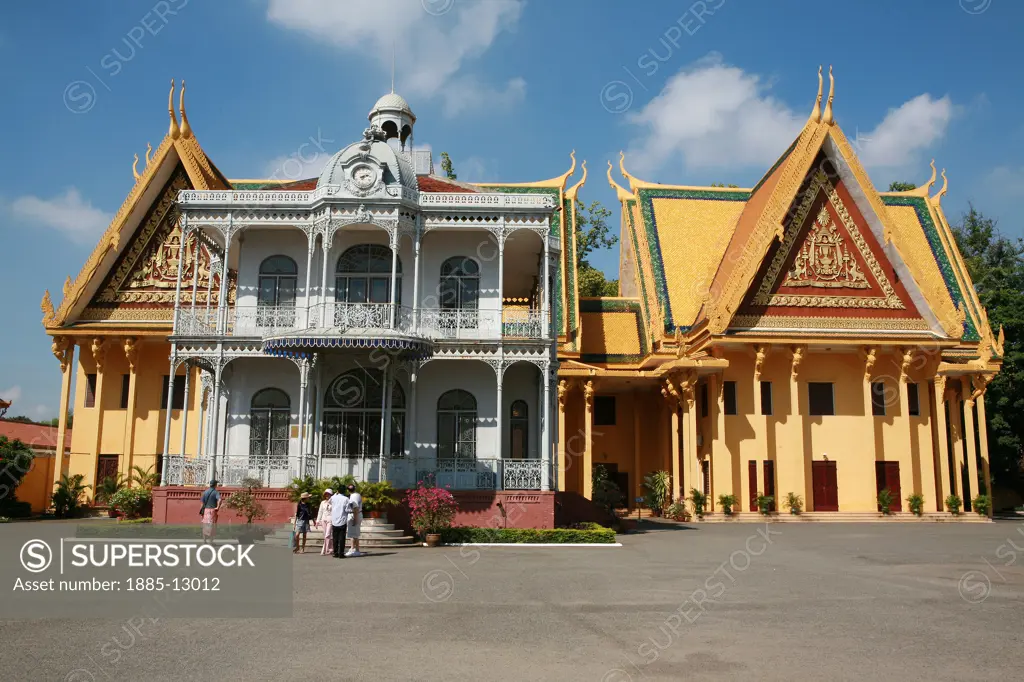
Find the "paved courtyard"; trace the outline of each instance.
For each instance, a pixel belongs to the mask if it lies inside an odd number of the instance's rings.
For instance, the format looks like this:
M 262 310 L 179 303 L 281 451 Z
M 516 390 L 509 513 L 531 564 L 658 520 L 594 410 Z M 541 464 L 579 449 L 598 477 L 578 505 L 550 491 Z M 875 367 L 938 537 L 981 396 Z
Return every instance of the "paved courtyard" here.
M 0 623 L 0 680 L 282 680 L 292 678 L 362 680 L 900 680 L 1019 680 L 1024 662 L 1024 549 L 1024 521 L 988 524 L 810 524 L 658 526 L 646 533 L 622 536 L 623 548 L 481 548 L 411 549 L 340 562 L 308 554 L 294 558 L 294 618 L 251 620 L 162 620 L 141 635 L 115 664 L 98 652 L 120 630 L 123 620 L 54 620 Z

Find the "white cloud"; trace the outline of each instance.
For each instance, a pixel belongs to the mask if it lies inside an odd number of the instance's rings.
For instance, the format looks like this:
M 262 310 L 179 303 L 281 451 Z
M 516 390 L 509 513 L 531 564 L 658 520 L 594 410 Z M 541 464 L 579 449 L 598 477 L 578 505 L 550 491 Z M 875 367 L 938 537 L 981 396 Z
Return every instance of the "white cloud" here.
M 988 173 L 985 179 L 984 185 L 992 195 L 1006 195 L 1015 197 L 1024 196 L 1024 166 L 1013 167 L 1009 166 L 998 166 Z
M 458 162 L 456 168 L 459 176 L 459 180 L 472 183 L 499 181 L 498 165 L 495 159 L 486 159 L 476 156 L 472 156 Z
M 919 154 L 944 137 L 954 113 L 954 107 L 948 95 L 934 100 L 930 94 L 921 94 L 894 109 L 890 109 L 879 125 L 871 132 L 856 135 L 857 151 L 861 161 L 867 168 L 902 168 L 912 165 L 917 159 Z
M 63 232 L 74 241 L 81 244 L 93 244 L 112 219 L 111 215 L 93 206 L 90 202 L 83 200 L 78 190 L 72 187 L 63 194 L 49 199 L 43 199 L 30 195 L 17 198 L 11 203 L 10 210 L 15 216 Z
M 453 79 L 446 87 L 443 111 L 445 115 L 451 118 L 468 111 L 486 108 L 489 111 L 508 109 L 524 100 L 526 93 L 526 81 L 522 78 L 513 78 L 500 90 L 481 83 L 474 77 Z
M 20 386 L 13 386 L 9 388 L 0 390 L 0 399 L 13 403 L 20 399 L 22 394 L 22 390 Z
M 386 70 L 390 70 L 393 48 L 396 55 L 396 90 L 410 98 L 443 97 L 447 114 L 467 111 L 471 105 L 490 106 L 487 96 L 474 98 L 467 96 L 474 81 L 462 82 L 457 76 L 467 61 L 486 52 L 500 33 L 514 29 L 522 12 L 525 0 L 489 0 L 485 2 L 464 2 L 453 0 L 428 0 L 429 13 L 419 0 L 269 0 L 267 17 L 272 23 L 304 33 L 348 52 L 373 59 Z M 505 87 L 491 89 L 507 95 L 522 90 L 521 79 L 513 79 Z
M 294 154 L 277 157 L 267 162 L 264 168 L 264 178 L 273 180 L 290 181 L 318 177 L 332 155 L 317 153 L 310 156 Z

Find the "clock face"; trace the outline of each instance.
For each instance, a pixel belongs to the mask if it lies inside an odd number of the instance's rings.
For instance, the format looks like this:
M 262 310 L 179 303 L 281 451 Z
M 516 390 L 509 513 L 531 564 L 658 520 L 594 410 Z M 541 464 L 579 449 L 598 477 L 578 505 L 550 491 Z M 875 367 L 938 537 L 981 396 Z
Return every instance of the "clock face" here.
M 359 166 L 353 170 L 352 177 L 354 184 L 361 189 L 367 189 L 374 185 L 377 179 L 377 174 L 375 170 L 368 166 Z

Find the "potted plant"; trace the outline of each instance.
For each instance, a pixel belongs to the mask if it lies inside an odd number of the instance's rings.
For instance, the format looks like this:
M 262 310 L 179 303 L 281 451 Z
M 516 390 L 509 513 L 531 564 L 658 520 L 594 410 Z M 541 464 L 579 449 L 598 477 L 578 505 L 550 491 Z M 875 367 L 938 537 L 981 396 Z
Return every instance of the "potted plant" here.
M 911 494 L 906 499 L 909 510 L 915 515 L 919 517 L 923 516 L 924 499 L 923 495 L 917 494 Z
M 690 492 L 690 501 L 693 507 L 694 515 L 699 519 L 703 519 L 707 504 L 707 495 L 696 488 L 692 488 Z
M 687 510 L 685 504 L 677 502 L 669 505 L 665 511 L 665 515 L 669 518 L 676 521 L 681 522 L 689 521 L 691 517 L 689 512 Z
M 643 486 L 646 492 L 645 493 L 644 501 L 654 516 L 661 516 L 667 504 L 669 493 L 669 488 L 671 477 L 668 471 L 660 470 L 648 474 L 644 479 Z
M 756 498 L 756 501 L 759 511 L 762 515 L 767 516 L 771 513 L 775 502 L 774 496 L 769 495 L 765 495 L 758 491 Z
M 791 515 L 798 515 L 802 512 L 803 501 L 801 496 L 792 492 L 787 493 L 786 505 L 789 510 Z
M 82 496 L 90 486 L 82 483 L 84 476 L 80 474 L 72 475 L 62 474 L 52 498 L 56 518 L 70 518 L 75 516 L 80 512 Z
M 955 516 L 959 516 L 962 503 L 961 497 L 951 494 L 945 500 L 945 504 L 948 511 Z
M 378 482 L 365 482 L 358 485 L 358 490 L 362 497 L 363 502 L 364 514 L 367 518 L 382 519 L 386 520 L 386 511 L 388 507 L 396 505 L 399 501 L 389 480 Z
M 409 508 L 413 528 L 425 537 L 426 545 L 431 548 L 440 545 L 441 533 L 451 528 L 454 522 L 457 506 L 453 495 L 449 490 L 425 485 L 421 480 L 417 488 L 410 490 L 407 494 L 405 501 Z
M 877 497 L 878 508 L 882 515 L 888 516 L 891 512 L 891 508 L 893 501 L 893 496 L 892 492 L 889 488 L 885 488 L 878 492 Z
M 104 478 L 96 488 L 94 500 L 97 506 L 109 506 L 108 515 L 112 518 L 116 517 L 117 511 L 111 504 L 111 500 L 117 492 L 126 487 L 127 480 L 123 475 L 119 474 L 116 476 L 109 476 Z
M 719 504 L 722 508 L 723 514 L 727 516 L 733 516 L 733 508 L 736 504 L 737 500 L 736 496 L 729 494 L 723 494 L 718 496 L 718 500 Z
M 972 501 L 972 509 L 980 516 L 987 516 L 990 514 L 992 505 L 990 496 L 986 495 L 977 495 Z

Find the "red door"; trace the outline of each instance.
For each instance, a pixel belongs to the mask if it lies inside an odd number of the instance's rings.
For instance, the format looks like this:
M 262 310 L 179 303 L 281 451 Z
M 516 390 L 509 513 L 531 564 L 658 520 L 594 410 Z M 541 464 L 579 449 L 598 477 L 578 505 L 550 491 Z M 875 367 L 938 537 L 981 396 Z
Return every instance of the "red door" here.
M 749 499 L 749 509 L 751 512 L 758 511 L 757 502 L 758 485 L 757 484 L 757 464 L 756 460 L 750 460 L 748 465 Z
M 769 508 L 772 512 L 776 511 L 777 505 L 775 485 L 774 460 L 766 460 L 763 462 L 764 472 L 764 495 L 772 497 L 773 501 Z
M 838 511 L 837 469 L 835 461 L 812 461 L 812 470 L 813 511 Z
M 876 491 L 880 493 L 882 489 L 888 488 L 892 494 L 893 500 L 889 511 L 902 511 L 902 501 L 900 482 L 899 462 L 880 461 L 876 461 Z

